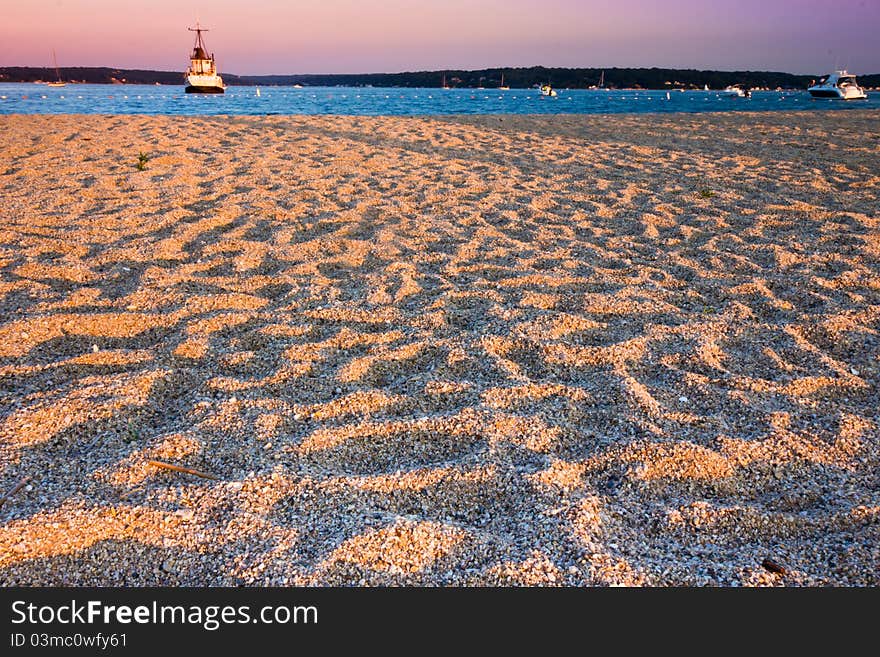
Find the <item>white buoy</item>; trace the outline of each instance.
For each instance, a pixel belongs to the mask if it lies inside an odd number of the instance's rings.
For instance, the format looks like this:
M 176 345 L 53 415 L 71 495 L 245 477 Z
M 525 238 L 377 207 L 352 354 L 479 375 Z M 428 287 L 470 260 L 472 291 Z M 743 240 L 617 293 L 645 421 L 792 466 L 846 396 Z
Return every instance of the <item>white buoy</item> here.
M 669 92 L 666 92 L 666 98 L 667 100 L 671 100 L 671 97 Z

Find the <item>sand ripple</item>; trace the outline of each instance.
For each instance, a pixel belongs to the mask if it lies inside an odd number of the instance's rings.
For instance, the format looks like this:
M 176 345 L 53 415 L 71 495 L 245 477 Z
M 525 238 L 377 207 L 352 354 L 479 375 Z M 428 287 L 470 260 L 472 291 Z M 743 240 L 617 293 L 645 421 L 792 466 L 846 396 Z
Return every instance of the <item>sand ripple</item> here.
M 880 265 L 880 134 L 876 112 L 748 115 L 408 118 L 0 116 L 0 490 L 29 475 L 33 484 L 0 507 L 0 584 L 158 584 L 877 585 L 880 572 Z M 214 473 L 219 482 L 155 469 L 152 458 Z M 783 577 L 761 569 L 765 556 L 787 567 Z M 149 155 L 146 171 L 135 170 L 139 152 Z

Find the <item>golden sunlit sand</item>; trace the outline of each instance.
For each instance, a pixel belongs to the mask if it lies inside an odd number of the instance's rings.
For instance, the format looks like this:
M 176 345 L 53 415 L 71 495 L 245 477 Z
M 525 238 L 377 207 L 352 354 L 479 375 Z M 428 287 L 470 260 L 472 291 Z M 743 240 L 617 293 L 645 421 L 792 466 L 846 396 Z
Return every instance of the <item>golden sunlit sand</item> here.
M 468 585 L 877 585 L 880 574 L 880 116 L 874 111 L 804 113 L 450 118 L 285 117 L 3 116 L 0 126 L 0 495 L 32 479 L 0 506 L 0 585 L 208 585 L 445 584 Z M 217 481 L 154 466 L 159 461 L 217 476 Z M 765 558 L 783 566 L 783 575 L 761 566 Z

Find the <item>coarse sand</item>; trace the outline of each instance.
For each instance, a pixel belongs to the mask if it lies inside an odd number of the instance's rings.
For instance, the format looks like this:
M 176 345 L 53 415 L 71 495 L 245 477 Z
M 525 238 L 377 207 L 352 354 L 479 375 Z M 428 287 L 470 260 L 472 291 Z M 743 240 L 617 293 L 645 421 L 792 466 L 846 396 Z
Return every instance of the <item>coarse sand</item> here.
M 0 585 L 878 585 L 880 564 L 880 112 L 838 112 L 614 116 L 334 117 L 0 116 L 0 495 L 31 479 L 0 506 Z M 157 467 L 150 460 L 195 469 L 217 480 Z

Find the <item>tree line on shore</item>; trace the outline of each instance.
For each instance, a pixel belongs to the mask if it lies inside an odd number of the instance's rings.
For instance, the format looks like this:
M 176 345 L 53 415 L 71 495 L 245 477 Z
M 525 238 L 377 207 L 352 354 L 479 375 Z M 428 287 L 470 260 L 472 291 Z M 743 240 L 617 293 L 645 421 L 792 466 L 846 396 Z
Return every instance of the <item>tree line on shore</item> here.
M 440 87 L 445 81 L 448 86 L 459 88 L 500 87 L 502 75 L 505 85 L 515 88 L 527 88 L 547 83 L 559 88 L 582 89 L 599 86 L 601 81 L 609 88 L 676 89 L 701 89 L 707 85 L 713 90 L 732 85 L 740 85 L 751 88 L 784 89 L 803 89 L 824 75 L 798 75 L 781 72 L 751 71 L 720 71 L 685 69 L 639 68 L 559 68 L 532 67 L 528 68 L 496 68 L 476 70 L 451 70 L 364 74 L 316 74 L 241 76 L 222 73 L 227 85 L 278 85 L 408 87 Z M 182 72 L 94 67 L 66 67 L 60 69 L 61 77 L 68 82 L 183 85 Z M 54 72 L 44 67 L 2 67 L 0 71 L 0 82 L 30 82 L 54 80 Z M 880 87 L 880 73 L 858 76 L 859 83 L 866 87 Z

